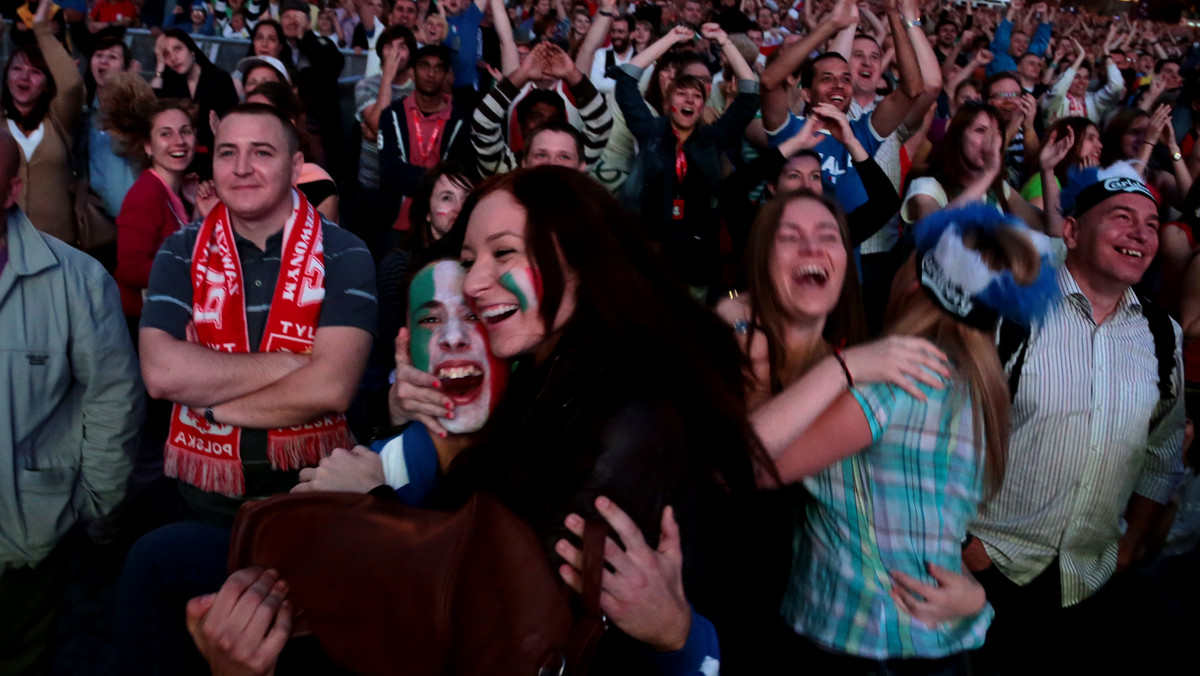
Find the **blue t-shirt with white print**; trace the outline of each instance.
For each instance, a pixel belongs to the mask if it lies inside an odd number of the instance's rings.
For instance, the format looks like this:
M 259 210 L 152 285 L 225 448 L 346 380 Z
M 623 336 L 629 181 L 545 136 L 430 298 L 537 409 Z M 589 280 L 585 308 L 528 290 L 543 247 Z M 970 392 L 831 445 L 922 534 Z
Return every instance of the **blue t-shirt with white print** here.
M 868 196 L 851 158 L 848 148 L 825 131 L 826 138 L 812 148 L 821 158 L 822 181 L 827 193 L 832 192 L 847 213 L 852 212 L 867 201 Z M 874 156 L 884 141 L 871 126 L 872 112 L 849 122 L 851 131 L 870 156 Z M 788 121 L 777 130 L 768 133 L 769 146 L 774 147 L 799 133 L 807 119 L 790 113 Z

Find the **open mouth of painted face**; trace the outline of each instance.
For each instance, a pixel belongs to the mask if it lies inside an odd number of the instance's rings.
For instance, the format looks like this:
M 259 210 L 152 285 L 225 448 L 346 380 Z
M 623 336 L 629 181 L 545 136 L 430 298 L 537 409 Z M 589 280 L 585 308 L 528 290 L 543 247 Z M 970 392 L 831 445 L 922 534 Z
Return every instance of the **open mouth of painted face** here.
M 431 372 L 440 380 L 443 392 L 453 400 L 456 405 L 468 404 L 476 400 L 482 391 L 485 378 L 485 372 L 482 364 L 471 360 L 448 360 L 438 364 Z

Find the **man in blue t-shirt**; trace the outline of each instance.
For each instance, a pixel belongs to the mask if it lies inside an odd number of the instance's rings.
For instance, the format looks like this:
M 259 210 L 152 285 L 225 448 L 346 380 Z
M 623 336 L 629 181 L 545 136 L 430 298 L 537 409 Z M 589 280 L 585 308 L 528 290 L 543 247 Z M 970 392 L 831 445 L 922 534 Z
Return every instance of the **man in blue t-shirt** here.
M 849 0 L 840 0 L 829 17 L 804 38 L 785 46 L 779 56 L 762 75 L 762 118 L 772 146 L 776 145 L 800 132 L 807 120 L 789 111 L 788 90 L 796 84 L 798 70 L 804 97 L 809 109 L 819 104 L 828 103 L 843 113 L 848 113 L 852 100 L 852 79 L 849 64 L 843 55 L 832 52 L 820 54 L 810 61 L 809 56 L 821 45 L 842 30 L 858 23 L 857 7 Z M 875 109 L 851 122 L 851 131 L 873 157 L 888 136 L 895 132 L 910 114 L 924 114 L 913 108 L 932 103 L 932 97 L 923 97 L 927 89 L 941 86 L 940 82 L 926 82 L 919 64 L 915 41 L 923 41 L 921 48 L 933 54 L 920 29 L 915 3 L 909 0 L 887 10 L 887 17 L 896 37 L 896 56 L 901 75 L 899 87 L 879 102 Z M 825 138 L 812 147 L 822 158 L 822 180 L 848 212 L 866 203 L 867 195 L 845 145 L 833 138 L 826 129 L 819 129 Z
M 480 24 L 484 16 L 484 9 L 490 0 L 445 0 L 444 6 L 449 29 L 444 44 L 455 52 L 454 61 L 452 65 L 454 76 L 454 88 L 458 90 L 468 88 L 473 91 L 478 87 L 478 76 L 477 65 L 479 57 L 480 37 Z

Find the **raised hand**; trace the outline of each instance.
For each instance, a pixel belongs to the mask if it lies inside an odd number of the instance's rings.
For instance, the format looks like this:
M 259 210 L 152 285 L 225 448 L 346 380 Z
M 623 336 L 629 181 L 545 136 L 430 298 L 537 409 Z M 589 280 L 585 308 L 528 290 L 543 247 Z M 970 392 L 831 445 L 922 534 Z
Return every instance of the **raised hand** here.
M 207 180 L 201 182 L 197 185 L 194 204 L 199 218 L 206 218 L 211 211 L 220 201 L 215 188 L 215 184 L 213 180 Z
M 826 138 L 821 132 L 824 128 L 824 123 L 814 115 L 810 115 L 807 119 L 799 132 L 779 145 L 779 150 L 784 157 L 788 157 L 803 149 L 812 149 Z
M 839 31 L 848 27 L 858 25 L 859 21 L 859 12 L 855 3 L 851 0 L 838 0 L 831 13 L 827 18 Z M 891 2 L 894 8 L 895 0 L 883 0 L 886 2 Z
M 1149 143 L 1158 142 L 1167 143 L 1168 133 L 1173 136 L 1173 130 L 1170 123 L 1171 106 L 1167 104 L 1162 104 L 1157 107 L 1152 115 L 1146 138 Z
M 824 126 L 836 140 L 845 144 L 852 135 L 848 119 L 845 114 L 831 104 L 821 103 L 812 107 L 811 115 L 820 119 Z
M 1166 87 L 1165 80 L 1159 75 L 1154 75 L 1148 88 L 1148 90 L 1146 95 L 1150 101 L 1156 101 L 1161 94 L 1165 91 Z
M 1039 158 L 1043 170 L 1052 171 L 1068 156 L 1075 142 L 1075 134 L 1073 128 L 1067 127 L 1066 133 L 1061 135 L 1056 131 L 1052 131 L 1040 151 Z
M 1032 124 L 1035 119 L 1037 112 L 1037 100 L 1030 94 L 1026 93 L 1021 97 L 1019 105 L 1024 123 L 1028 124 Z
M 576 72 L 575 64 L 567 53 L 558 46 L 547 42 L 537 45 L 545 48 L 541 50 L 542 62 L 542 70 L 545 75 L 559 79 L 567 79 Z
M 702 25 L 700 29 L 701 35 L 705 38 L 716 43 L 723 48 L 728 41 L 727 33 L 721 28 L 719 24 L 710 22 Z
M 977 51 L 973 57 L 973 61 L 979 65 L 985 66 L 991 63 L 994 59 L 993 53 L 986 49 L 982 49 Z
M 41 23 L 48 20 L 50 13 L 50 8 L 52 3 L 48 0 L 42 0 L 38 5 L 33 18 L 34 23 Z
M 1003 167 L 1003 139 L 1006 137 L 997 129 L 991 129 L 985 141 L 983 156 L 983 167 L 985 175 L 994 178 L 998 176 Z
M 400 50 L 395 48 L 395 42 L 385 46 L 383 52 L 382 75 L 382 80 L 389 82 L 394 82 L 401 69 L 401 62 L 402 60 Z
M 690 41 L 694 38 L 695 32 L 686 26 L 678 25 L 671 29 L 669 34 L 675 44 Z
M 535 46 L 529 53 L 520 63 L 514 75 L 514 81 L 519 77 L 524 78 L 519 84 L 533 80 L 539 80 L 546 76 L 544 72 L 545 59 L 544 52 L 548 43 L 542 42 Z

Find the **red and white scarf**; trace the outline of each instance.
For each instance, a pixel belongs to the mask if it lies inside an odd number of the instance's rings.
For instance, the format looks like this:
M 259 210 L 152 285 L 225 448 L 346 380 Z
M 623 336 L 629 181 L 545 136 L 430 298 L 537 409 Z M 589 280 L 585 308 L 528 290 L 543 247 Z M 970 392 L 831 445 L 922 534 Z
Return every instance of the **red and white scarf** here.
M 284 230 L 281 267 L 259 352 L 311 352 L 324 294 L 324 261 L 320 216 L 301 193 L 296 193 L 299 205 Z M 242 270 L 225 204 L 218 204 L 200 227 L 194 250 L 191 272 L 193 291 L 193 319 L 199 343 L 209 348 L 232 353 L 250 353 Z M 208 423 L 201 412 L 176 404 L 173 409 L 170 431 L 165 450 L 165 473 L 204 490 L 237 497 L 245 494 L 245 481 L 240 449 L 241 427 Z M 268 430 L 267 453 L 273 469 L 292 470 L 314 465 L 334 448 L 354 445 L 344 417 L 338 413 L 297 427 Z

